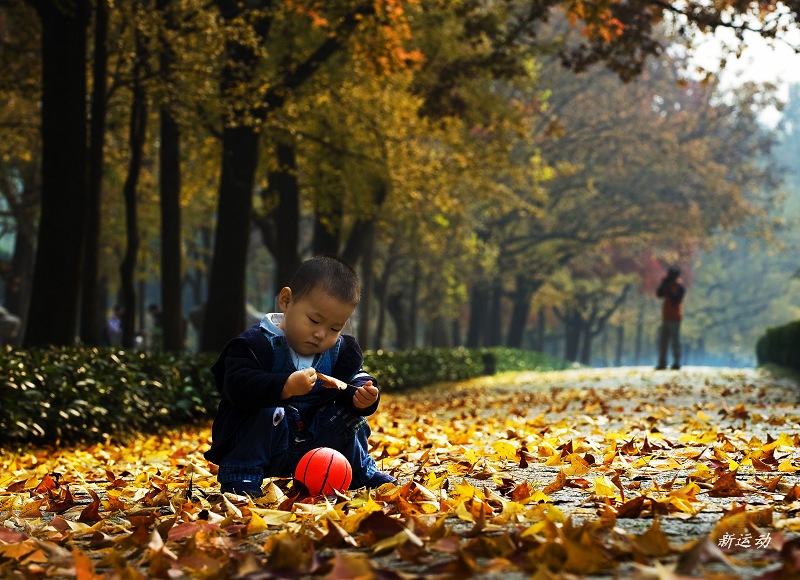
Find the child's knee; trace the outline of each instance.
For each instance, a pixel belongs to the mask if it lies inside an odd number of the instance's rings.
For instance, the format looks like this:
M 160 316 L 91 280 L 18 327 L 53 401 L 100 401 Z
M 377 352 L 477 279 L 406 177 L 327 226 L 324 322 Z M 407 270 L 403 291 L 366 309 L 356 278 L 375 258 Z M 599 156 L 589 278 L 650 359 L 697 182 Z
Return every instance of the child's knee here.
M 346 439 L 352 439 L 352 438 L 366 435 L 368 437 L 370 433 L 370 429 L 365 417 L 354 412 L 346 407 L 338 405 L 334 405 L 327 409 L 322 414 L 316 428 L 326 431 L 338 433 Z

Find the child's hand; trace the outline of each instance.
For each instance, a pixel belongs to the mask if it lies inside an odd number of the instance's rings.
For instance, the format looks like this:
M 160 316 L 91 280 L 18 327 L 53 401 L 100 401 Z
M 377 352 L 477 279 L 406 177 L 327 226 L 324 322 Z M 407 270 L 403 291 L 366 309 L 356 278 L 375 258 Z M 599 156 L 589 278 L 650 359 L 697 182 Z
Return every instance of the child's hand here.
M 373 386 L 372 382 L 368 381 L 363 385 L 356 389 L 353 399 L 354 406 L 357 408 L 364 409 L 374 404 L 378 397 L 379 391 L 377 387 Z
M 317 379 L 316 371 L 312 368 L 299 370 L 292 373 L 287 380 L 284 386 L 282 394 L 282 399 L 287 399 L 293 396 L 303 395 L 311 391 L 315 384 Z

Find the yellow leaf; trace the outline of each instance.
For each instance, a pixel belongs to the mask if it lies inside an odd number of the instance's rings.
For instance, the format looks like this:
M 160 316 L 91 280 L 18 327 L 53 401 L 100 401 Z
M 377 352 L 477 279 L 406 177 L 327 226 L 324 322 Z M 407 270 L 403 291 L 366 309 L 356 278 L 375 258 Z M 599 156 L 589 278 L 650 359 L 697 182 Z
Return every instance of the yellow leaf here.
M 291 521 L 294 513 L 286 511 L 251 507 L 248 509 L 253 513 L 254 517 L 257 516 L 266 525 L 282 525 Z
M 573 453 L 568 456 L 570 465 L 564 469 L 564 473 L 568 476 L 580 476 L 589 473 L 591 469 L 589 464 L 581 457 L 577 453 Z
M 516 460 L 517 455 L 517 451 L 514 446 L 506 441 L 495 441 L 492 446 L 495 451 L 500 458 L 512 461 Z
M 788 457 L 780 463 L 778 467 L 778 471 L 783 472 L 796 472 L 800 469 L 792 465 L 791 459 L 792 458 Z
M 614 483 L 606 476 L 604 475 L 594 480 L 593 494 L 603 497 L 618 497 L 618 489 Z

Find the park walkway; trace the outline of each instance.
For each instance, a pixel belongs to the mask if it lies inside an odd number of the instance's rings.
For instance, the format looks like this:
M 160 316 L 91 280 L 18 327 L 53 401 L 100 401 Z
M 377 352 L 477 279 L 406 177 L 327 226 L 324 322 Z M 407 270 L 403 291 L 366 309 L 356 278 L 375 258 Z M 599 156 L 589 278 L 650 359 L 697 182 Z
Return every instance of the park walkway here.
M 650 368 L 588 369 L 540 373 L 514 373 L 384 395 L 381 408 L 371 419 L 373 454 L 402 484 L 326 498 L 302 498 L 287 479 L 267 482 L 262 500 L 219 496 L 211 466 L 201 458 L 210 437 L 208 426 L 82 448 L 0 455 L 0 576 L 17 573 L 45 578 L 114 576 L 233 577 L 246 575 L 312 577 L 510 578 L 549 577 L 626 578 L 716 577 L 727 578 L 797 577 L 800 484 L 800 414 L 797 384 L 753 370 L 684 367 L 681 371 L 654 371 Z

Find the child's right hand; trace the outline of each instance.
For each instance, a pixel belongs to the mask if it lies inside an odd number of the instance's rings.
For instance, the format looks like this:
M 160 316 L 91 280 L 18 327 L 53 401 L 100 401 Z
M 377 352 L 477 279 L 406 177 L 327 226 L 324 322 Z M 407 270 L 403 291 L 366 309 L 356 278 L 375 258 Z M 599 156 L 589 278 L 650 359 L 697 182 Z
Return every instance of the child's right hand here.
M 312 367 L 307 369 L 299 370 L 292 373 L 287 380 L 284 386 L 282 394 L 282 399 L 287 399 L 293 396 L 303 395 L 311 391 L 317 380 L 316 372 Z

